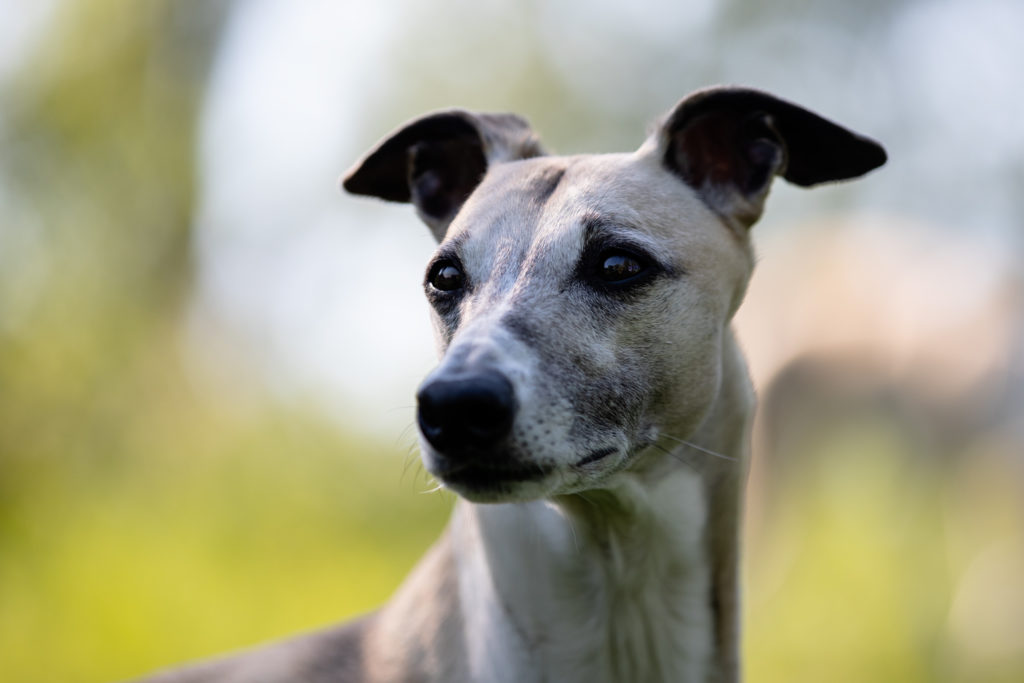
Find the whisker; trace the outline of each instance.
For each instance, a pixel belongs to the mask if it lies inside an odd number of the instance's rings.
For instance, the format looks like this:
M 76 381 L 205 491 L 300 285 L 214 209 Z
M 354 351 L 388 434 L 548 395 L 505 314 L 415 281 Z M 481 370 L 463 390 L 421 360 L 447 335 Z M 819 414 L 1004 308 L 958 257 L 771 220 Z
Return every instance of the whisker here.
M 416 457 L 415 449 L 411 449 L 406 454 L 404 458 L 404 462 L 400 478 L 400 482 L 404 481 L 410 467 L 419 461 Z
M 403 466 L 399 481 L 404 481 L 409 469 L 413 464 L 422 462 L 417 456 L 419 455 L 419 444 L 418 440 L 413 440 L 407 448 L 403 458 Z
M 650 444 L 651 447 L 661 451 L 679 462 L 695 472 L 697 472 L 692 463 L 680 455 L 661 445 L 655 442 Z
M 581 554 L 579 540 L 575 526 L 571 518 L 567 518 L 566 520 L 573 539 L 574 547 L 577 555 Z
M 421 491 L 419 493 L 424 495 L 429 494 L 433 494 L 441 491 L 444 489 L 443 484 L 435 481 L 435 486 Z
M 572 515 L 571 515 L 563 510 L 560 513 L 565 521 L 569 529 L 573 539 L 574 548 L 578 556 L 581 552 L 579 539 Z M 593 502 L 587 499 L 584 492 L 579 492 L 578 494 L 582 500 L 589 503 Z
M 415 421 L 406 425 L 395 439 L 395 445 L 408 440 L 415 444 L 418 440 L 417 435 L 415 432 L 416 426 Z
M 660 436 L 671 440 L 711 456 L 730 461 L 736 462 L 737 458 L 719 453 L 685 440 L 668 434 L 662 433 Z

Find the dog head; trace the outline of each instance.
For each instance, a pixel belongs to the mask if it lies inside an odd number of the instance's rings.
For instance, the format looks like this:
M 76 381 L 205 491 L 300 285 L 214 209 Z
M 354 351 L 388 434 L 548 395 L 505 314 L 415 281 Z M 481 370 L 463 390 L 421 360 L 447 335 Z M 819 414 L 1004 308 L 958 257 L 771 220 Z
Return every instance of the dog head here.
M 776 175 L 803 186 L 855 177 L 883 164 L 886 155 L 879 145 L 799 107 L 753 89 L 715 88 L 694 93 L 679 103 L 636 153 L 547 157 L 525 120 L 515 116 L 443 111 L 417 119 L 385 138 L 347 174 L 342 183 L 347 191 L 413 204 L 440 244 L 426 270 L 424 289 L 431 305 L 441 362 L 418 389 L 418 416 L 425 467 L 446 486 L 472 501 L 488 502 L 535 499 L 597 488 L 634 463 L 666 434 L 685 438 L 698 427 L 717 397 L 722 374 L 723 344 L 731 317 L 741 302 L 752 266 L 747 230 L 759 217 L 772 180 Z

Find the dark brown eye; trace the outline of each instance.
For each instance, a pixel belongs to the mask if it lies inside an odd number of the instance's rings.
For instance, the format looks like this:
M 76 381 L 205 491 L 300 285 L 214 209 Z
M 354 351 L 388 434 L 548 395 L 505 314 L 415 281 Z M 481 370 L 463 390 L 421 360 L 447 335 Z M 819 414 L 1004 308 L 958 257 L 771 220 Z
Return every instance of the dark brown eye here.
M 636 257 L 626 252 L 614 251 L 603 255 L 599 275 L 602 280 L 609 283 L 618 283 L 627 281 L 643 273 L 647 266 Z
M 428 278 L 428 282 L 434 289 L 445 292 L 450 292 L 461 288 L 464 283 L 465 277 L 461 269 L 453 262 L 449 260 L 441 260 L 432 268 Z

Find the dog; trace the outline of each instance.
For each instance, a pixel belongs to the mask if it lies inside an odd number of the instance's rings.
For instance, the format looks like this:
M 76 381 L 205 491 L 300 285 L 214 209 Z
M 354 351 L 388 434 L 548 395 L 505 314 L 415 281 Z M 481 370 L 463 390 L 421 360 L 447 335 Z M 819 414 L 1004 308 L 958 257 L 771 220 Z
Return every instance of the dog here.
M 730 321 L 743 299 L 754 261 L 749 235 L 776 175 L 802 187 L 859 177 L 887 161 L 881 145 L 791 103 L 752 88 L 716 87 L 694 92 L 677 104 L 635 153 L 549 157 L 526 121 L 515 115 L 446 110 L 415 119 L 382 140 L 342 178 L 349 193 L 412 204 L 439 244 L 423 279 L 441 362 L 417 389 L 417 419 L 424 467 L 458 499 L 448 528 L 386 606 L 354 623 L 150 679 L 167 683 L 214 681 L 392 683 L 560 683 L 727 682 L 739 680 L 738 543 L 754 396 L 745 366 Z

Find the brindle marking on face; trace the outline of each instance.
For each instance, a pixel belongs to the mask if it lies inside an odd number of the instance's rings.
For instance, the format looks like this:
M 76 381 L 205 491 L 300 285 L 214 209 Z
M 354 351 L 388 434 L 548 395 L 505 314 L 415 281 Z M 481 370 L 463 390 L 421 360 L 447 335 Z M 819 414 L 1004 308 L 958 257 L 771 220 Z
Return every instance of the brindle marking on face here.
M 534 197 L 534 201 L 538 206 L 543 207 L 554 193 L 558 187 L 565 175 L 566 169 L 566 165 L 548 165 L 541 168 L 539 172 L 533 177 L 533 187 L 530 192 Z
M 544 211 L 545 206 L 555 193 L 566 173 L 567 164 L 545 159 L 531 167 L 520 168 L 516 182 L 501 191 L 507 195 L 506 203 L 510 208 L 509 213 L 466 221 L 465 229 L 450 231 L 427 269 L 428 275 L 438 260 L 447 259 L 463 265 L 466 278 L 465 286 L 459 292 L 440 295 L 426 286 L 427 298 L 434 307 L 443 349 L 450 344 L 467 313 L 471 313 L 474 304 L 481 304 L 474 297 L 499 277 L 517 269 L 525 259 L 525 246 L 512 234 L 488 254 L 488 263 L 478 263 L 481 259 L 473 260 L 473 250 L 466 246 L 485 232 L 500 232 L 501 225 L 510 221 L 528 226 L 535 225 Z

